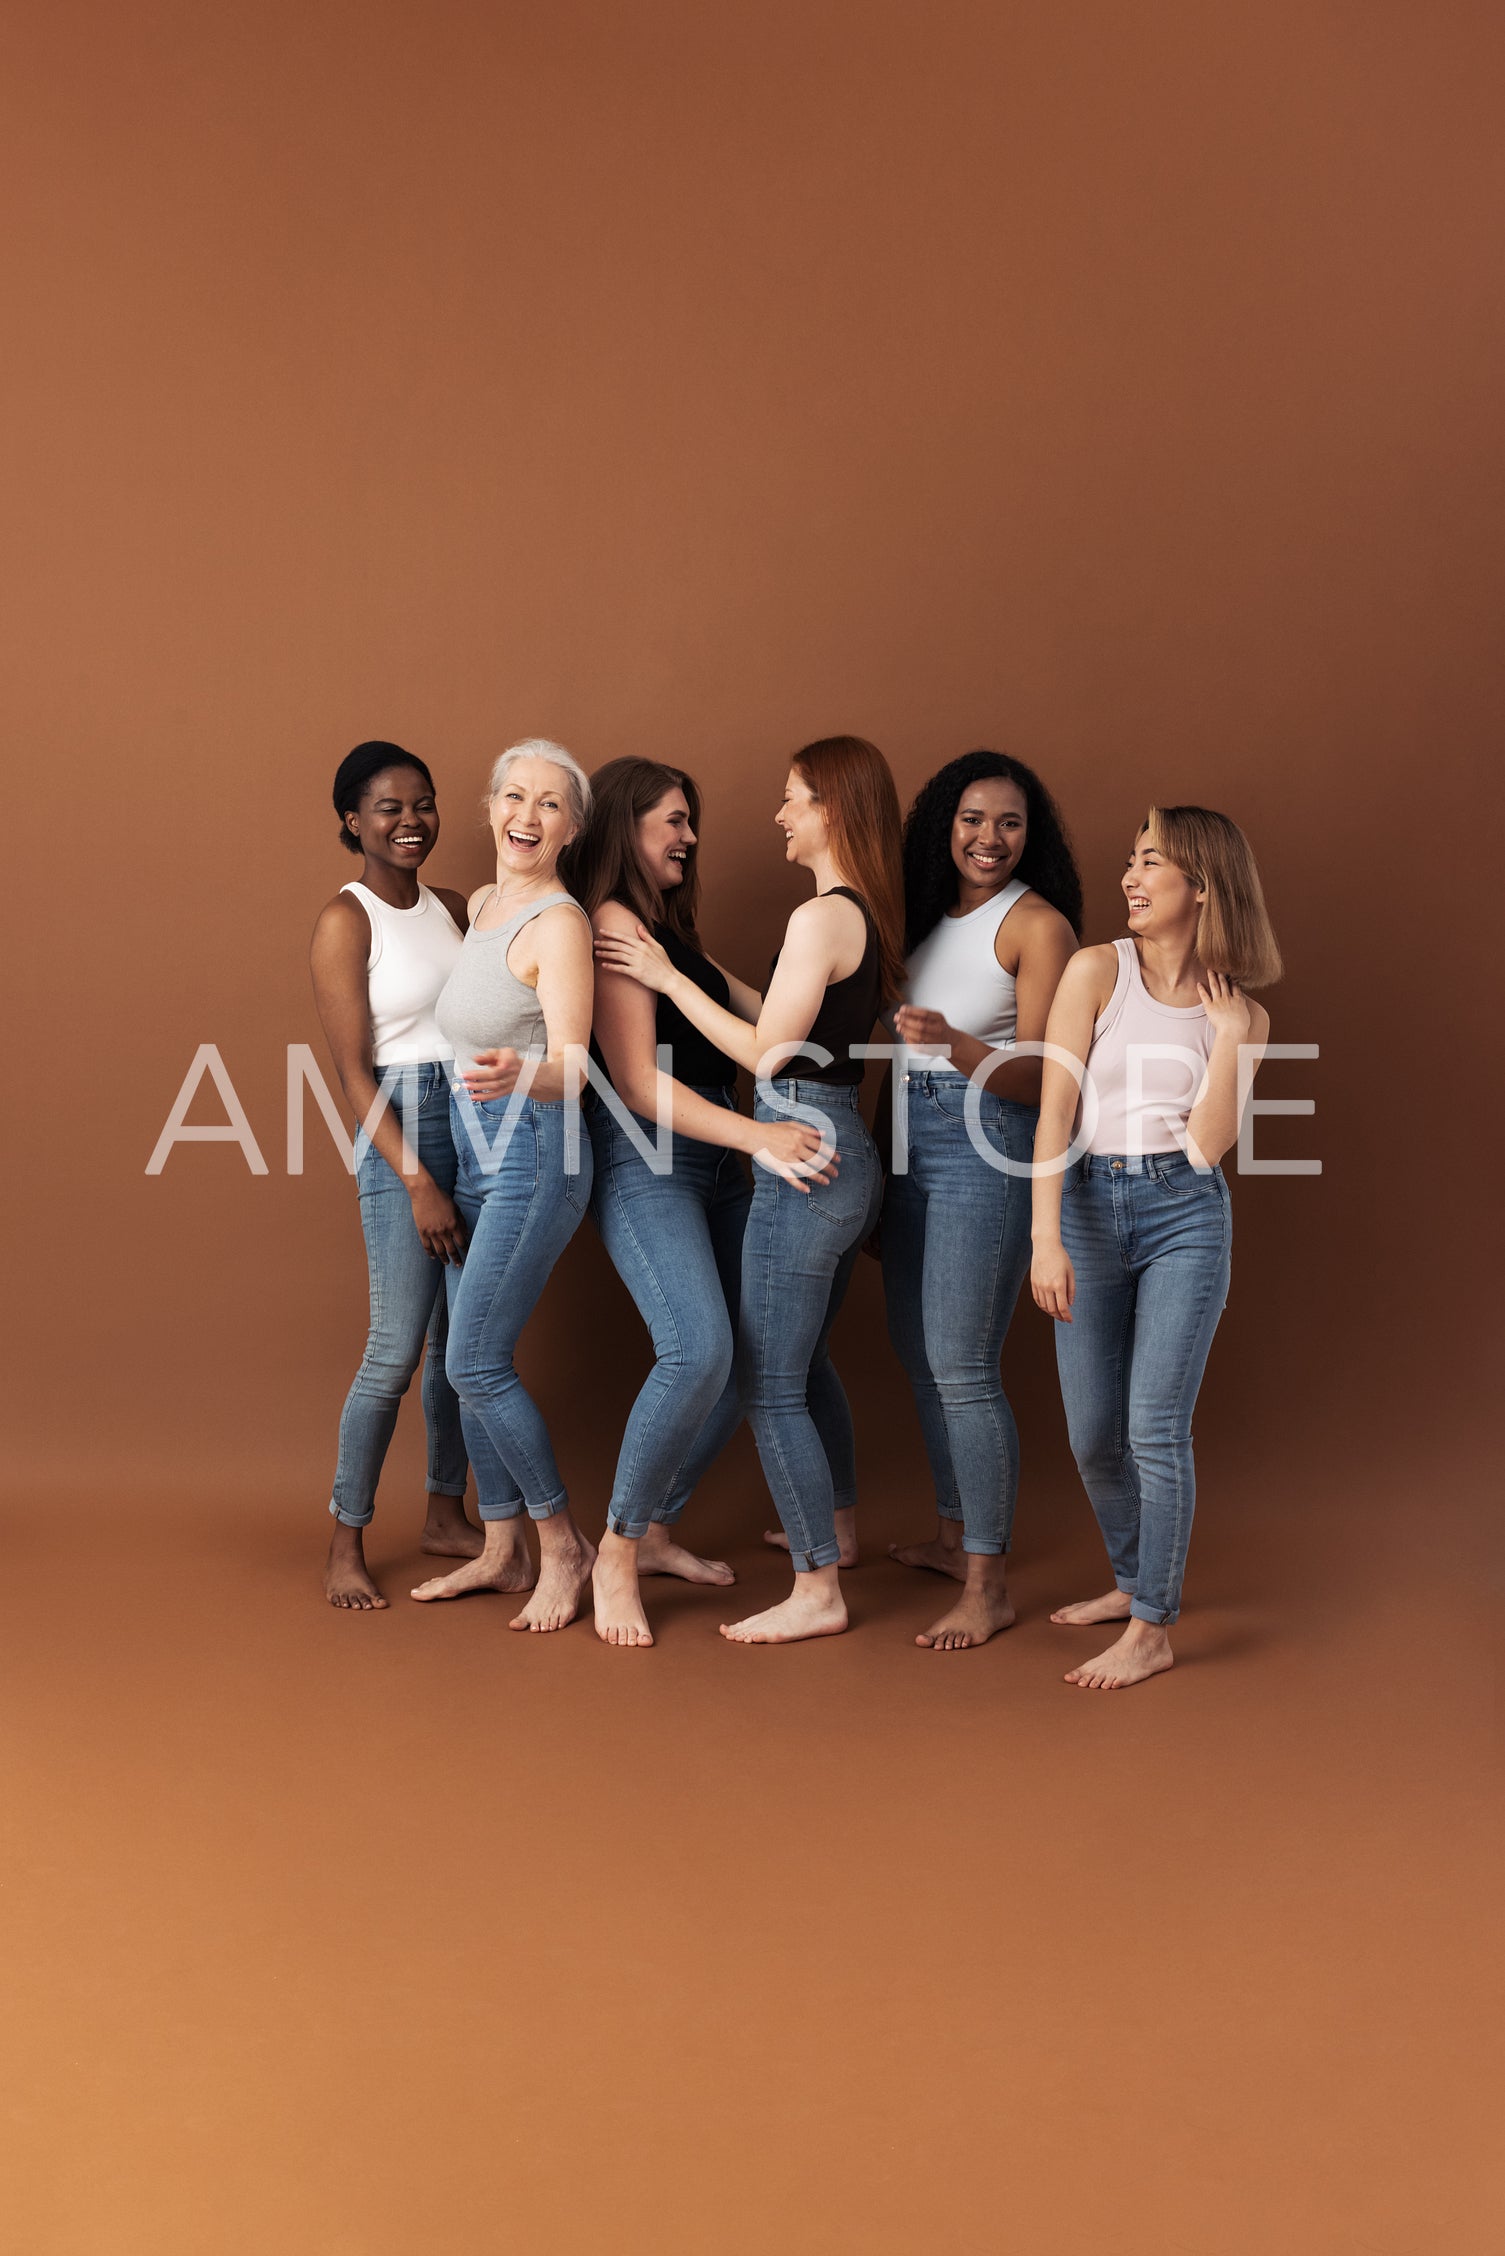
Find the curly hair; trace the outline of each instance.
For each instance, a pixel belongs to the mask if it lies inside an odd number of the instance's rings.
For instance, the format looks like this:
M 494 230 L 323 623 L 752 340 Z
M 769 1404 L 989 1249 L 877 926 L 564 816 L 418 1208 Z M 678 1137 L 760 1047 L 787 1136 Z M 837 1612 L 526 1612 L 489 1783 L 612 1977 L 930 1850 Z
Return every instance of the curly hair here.
M 1065 917 L 1079 939 L 1082 931 L 1083 901 L 1081 882 L 1069 838 L 1054 799 L 1034 771 L 1020 760 L 981 748 L 950 761 L 921 786 L 904 824 L 903 849 L 907 954 L 913 951 L 958 899 L 959 879 L 950 844 L 955 816 L 965 789 L 983 779 L 998 778 L 1014 783 L 1026 801 L 1026 836 L 1023 852 L 1013 873 Z

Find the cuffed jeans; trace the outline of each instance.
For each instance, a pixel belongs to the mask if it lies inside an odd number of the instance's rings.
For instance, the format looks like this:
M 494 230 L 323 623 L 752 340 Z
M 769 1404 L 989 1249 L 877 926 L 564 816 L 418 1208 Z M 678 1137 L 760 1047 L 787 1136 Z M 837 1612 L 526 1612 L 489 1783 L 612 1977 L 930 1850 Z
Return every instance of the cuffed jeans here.
M 752 1194 L 736 1151 L 680 1135 L 672 1136 L 669 1172 L 658 1175 L 602 1100 L 592 1097 L 587 1107 L 596 1170 L 590 1207 L 608 1252 L 651 1332 L 656 1361 L 631 1409 L 621 1446 L 606 1525 L 615 1534 L 639 1539 L 652 1523 L 675 1523 L 700 1477 L 730 1439 L 743 1414 L 733 1359 L 744 1231 Z M 720 1088 L 694 1091 L 709 1102 L 735 1110 L 735 1096 Z M 653 1138 L 652 1123 L 639 1121 L 643 1135 Z
M 455 1199 L 469 1234 L 463 1264 L 447 1271 L 449 1298 L 448 1374 L 461 1402 L 468 1430 L 486 1439 L 504 1489 L 482 1481 L 480 1461 L 475 1462 L 483 1521 L 515 1516 L 521 1499 L 532 1519 L 543 1520 L 566 1508 L 567 1500 L 543 1418 L 513 1367 L 516 1345 L 556 1261 L 579 1225 L 589 1199 L 593 1164 L 589 1141 L 579 1140 L 580 1172 L 565 1173 L 565 1106 L 516 1097 L 478 1105 L 458 1085 L 451 1098 L 452 1130 L 457 1159 Z
M 1195 1500 L 1191 1420 L 1208 1353 L 1228 1292 L 1231 1237 L 1230 1196 L 1220 1168 L 1200 1172 L 1180 1153 L 1139 1157 L 1086 1156 L 1065 1171 L 1060 1230 L 1077 1279 L 1072 1322 L 1055 1324 L 1058 1365 L 1073 1453 L 1105 1541 L 1118 1589 L 1132 1595 L 1132 1617 L 1167 1626 L 1177 1618 Z
M 356 1181 L 368 1262 L 370 1315 L 366 1347 L 340 1417 L 337 1465 L 329 1511 L 343 1525 L 362 1528 L 372 1521 L 377 1486 L 403 1397 L 423 1357 L 422 1397 L 428 1441 L 427 1488 L 432 1493 L 463 1497 L 467 1478 L 467 1453 L 458 1400 L 445 1372 L 447 1329 L 443 1263 L 426 1252 L 416 1229 L 406 1185 L 359 1130 L 356 1139 Z M 407 1067 L 395 1082 L 394 1107 L 405 1106 L 408 1136 L 423 1166 L 445 1192 L 453 1195 L 456 1166 L 444 1066 L 434 1063 Z
M 965 1113 L 969 1084 L 961 1074 L 924 1070 L 907 1074 L 908 1170 L 889 1177 L 882 1213 L 882 1257 L 889 1334 L 913 1390 L 940 1516 L 961 1520 L 966 1553 L 994 1557 L 1008 1550 L 1018 1487 L 1019 1447 L 1016 1421 L 1000 1380 L 1001 1349 L 1030 1259 L 1031 1185 L 1027 1174 L 1012 1175 L 990 1164 L 973 1143 Z M 1023 1168 L 1031 1161 L 1038 1112 L 982 1091 L 975 1132 L 990 1147 Z
M 838 1563 L 834 1510 L 855 1503 L 855 1452 L 849 1406 L 828 1354 L 829 1333 L 847 1289 L 860 1246 L 874 1225 L 882 1187 L 877 1152 L 858 1107 L 859 1090 L 785 1078 L 772 1083 L 783 1109 L 758 1096 L 754 1112 L 760 1121 L 787 1120 L 791 1101 L 819 1111 L 830 1120 L 841 1164 L 833 1182 L 804 1193 L 770 1170 L 757 1169 L 744 1240 L 738 1357 L 749 1421 L 797 1573 Z

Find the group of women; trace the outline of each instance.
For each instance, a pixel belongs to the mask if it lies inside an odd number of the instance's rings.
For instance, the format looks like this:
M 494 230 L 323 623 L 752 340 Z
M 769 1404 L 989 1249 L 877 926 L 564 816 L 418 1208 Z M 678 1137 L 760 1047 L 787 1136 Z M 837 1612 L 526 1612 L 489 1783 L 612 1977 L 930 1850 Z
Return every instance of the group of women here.
M 1036 1304 L 1053 1318 L 1071 1445 L 1110 1556 L 1113 1590 L 1051 1615 L 1065 1626 L 1113 1625 L 1111 1643 L 1066 1680 L 1112 1690 L 1169 1668 L 1194 1504 L 1191 1413 L 1228 1284 L 1231 1213 L 1220 1157 L 1234 1142 L 1269 1020 L 1249 994 L 1281 970 L 1249 845 L 1229 818 L 1197 807 L 1153 808 L 1131 843 L 1123 876 L 1127 933 L 1081 948 L 1081 883 L 1056 805 L 1032 769 L 997 752 L 970 752 L 929 779 L 903 822 L 892 774 L 875 746 L 836 736 L 795 754 L 774 819 L 785 857 L 811 880 L 761 989 L 710 958 L 698 934 L 700 794 L 688 773 L 647 759 L 615 759 L 590 778 L 561 746 L 532 739 L 501 754 L 488 782 L 497 878 L 467 901 L 419 880 L 440 828 L 429 768 L 397 745 L 364 743 L 342 762 L 333 789 L 342 842 L 364 865 L 320 915 L 312 943 L 315 996 L 358 1131 L 357 1180 L 370 1269 L 370 1337 L 342 1416 L 325 1592 L 336 1607 L 382 1607 L 361 1543 L 401 1397 L 421 1359 L 430 1455 L 424 1549 L 460 1563 L 412 1591 L 423 1602 L 494 1590 L 527 1593 L 512 1628 L 551 1632 L 573 1620 L 591 1583 L 597 1631 L 612 1646 L 652 1644 L 640 1583 L 654 1573 L 727 1586 L 732 1570 L 681 1545 L 678 1522 L 698 1482 L 745 1415 L 750 1423 L 794 1575 L 788 1597 L 721 1630 L 739 1643 L 784 1643 L 846 1628 L 840 1572 L 857 1558 L 854 1427 L 828 1343 L 860 1249 L 880 1254 L 891 1338 L 912 1386 L 937 1500 L 935 1532 L 892 1555 L 958 1586 L 918 1644 L 946 1652 L 979 1647 L 1013 1620 L 1005 1572 L 1019 1476 L 1018 1431 L 1000 1378 L 1001 1348 L 1027 1270 Z M 599 1550 L 574 1520 L 543 1418 L 515 1370 L 518 1338 L 587 1208 L 650 1333 L 655 1361 L 627 1419 Z M 858 1103 L 867 1055 L 888 1040 L 899 1079 L 874 1141 Z M 581 1116 L 569 1098 L 587 1045 L 594 1065 Z M 464 1512 L 467 1464 L 476 1481 L 481 1529 Z M 751 1113 L 738 1107 L 739 1068 L 755 1077 Z

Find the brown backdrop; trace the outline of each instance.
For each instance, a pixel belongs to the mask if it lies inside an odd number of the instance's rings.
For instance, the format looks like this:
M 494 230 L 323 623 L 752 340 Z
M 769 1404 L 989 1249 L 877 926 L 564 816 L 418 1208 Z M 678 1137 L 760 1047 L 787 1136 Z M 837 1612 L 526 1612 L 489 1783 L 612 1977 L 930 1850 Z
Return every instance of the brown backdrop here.
M 1264 1150 L 1321 1154 L 1325 1176 L 1243 1186 L 1236 1303 L 1207 1402 L 1216 1419 L 1250 1391 L 1303 1422 L 1313 1396 L 1385 1400 L 1404 1356 L 1412 1403 L 1475 1370 L 1456 1292 L 1417 1244 L 1433 1039 L 1467 1012 L 1438 994 L 1439 922 L 1463 914 L 1492 714 L 1500 330 L 1468 284 L 1496 220 L 1497 154 L 1487 146 L 1489 11 L 1372 7 L 1086 9 L 1053 26 L 1034 8 L 752 8 L 718 29 L 695 7 L 210 10 L 63 6 L 16 44 L 5 158 L 23 223 L 6 245 L 7 303 L 24 309 L 7 384 L 14 945 L 24 972 L 12 1176 L 24 1275 L 9 1360 L 31 1414 L 18 1470 L 57 1474 L 56 1422 L 73 1437 L 63 1474 L 320 1489 L 360 1321 L 360 1245 L 331 1151 L 282 1174 L 284 1045 L 317 1037 L 304 960 L 314 910 L 347 874 L 326 800 L 334 762 L 361 735 L 391 735 L 434 765 L 447 829 L 431 873 L 470 885 L 487 867 L 474 804 L 490 754 L 519 733 L 549 731 L 591 764 L 631 751 L 684 761 L 704 782 L 709 935 L 756 975 L 794 895 L 768 821 L 789 749 L 829 729 L 864 730 L 890 753 L 905 799 L 940 760 L 982 741 L 1037 763 L 1075 827 L 1097 937 L 1117 928 L 1117 857 L 1148 800 L 1198 798 L 1232 811 L 1257 844 L 1291 975 L 1271 1000 L 1277 1038 L 1321 1042 L 1321 1064 L 1271 1068 L 1263 1093 L 1316 1097 L 1316 1121 L 1266 1126 Z M 179 1148 L 158 1181 L 142 1169 L 196 1044 L 218 1042 L 274 1169 L 253 1181 L 234 1150 Z M 625 1308 L 582 1243 L 551 1294 L 532 1357 L 555 1406 L 589 1410 L 564 1343 L 614 1341 Z M 845 1359 L 870 1424 L 890 1389 L 865 1280 Z M 1462 1192 L 1468 1171 L 1443 1170 L 1426 1203 Z
M 428 874 L 468 887 L 488 866 L 476 803 L 489 757 L 521 733 L 554 734 L 591 766 L 626 752 L 684 762 L 703 782 L 709 939 L 756 977 L 796 893 L 768 824 L 789 750 L 814 734 L 858 729 L 889 752 L 905 801 L 939 761 L 984 742 L 1036 763 L 1068 813 L 1089 885 L 1089 938 L 1118 930 L 1117 866 L 1147 802 L 1196 798 L 1228 810 L 1256 843 L 1290 974 L 1269 997 L 1276 1039 L 1321 1043 L 1321 1063 L 1271 1067 L 1261 1093 L 1316 1098 L 1316 1119 L 1261 1124 L 1263 1152 L 1321 1156 L 1323 1176 L 1236 1184 L 1235 1290 L 1198 1421 L 1203 1460 L 1247 1479 L 1251 1529 L 1301 1487 L 1303 1512 L 1382 1510 L 1391 1544 L 1463 1493 L 1457 1447 L 1495 1370 L 1497 1292 L 1479 1237 L 1491 1167 L 1446 1137 L 1493 1119 L 1470 1043 L 1494 866 L 1482 815 L 1498 720 L 1500 294 L 1497 10 L 1363 0 L 1151 5 L 595 4 L 56 5 L 7 33 L 4 132 L 6 678 L 11 996 L 7 1458 L 25 1530 L 40 1495 L 76 1500 L 119 1533 L 155 1491 L 194 1514 L 200 1589 L 274 1521 L 284 1550 L 320 1542 L 337 1410 L 363 1335 L 363 1266 L 353 1198 L 311 1107 L 307 1174 L 283 1173 L 284 1045 L 318 1038 L 305 969 L 312 916 L 349 870 L 326 797 L 336 759 L 361 736 L 392 736 L 432 762 L 446 827 Z M 589 1522 L 645 1355 L 635 1318 L 587 1229 L 568 1253 L 528 1341 L 527 1364 Z M 920 1455 L 866 1269 L 839 1337 L 875 1513 L 902 1521 Z M 1023 1309 L 1008 1353 L 1028 1451 L 1024 1546 L 1079 1527 L 1044 1325 Z M 218 1043 L 273 1170 L 254 1180 L 233 1148 L 179 1148 L 153 1181 L 144 1164 L 197 1043 Z M 763 1513 L 746 1443 L 708 1509 L 721 1540 L 746 1543 Z M 409 1413 L 382 1508 L 394 1514 L 420 1463 Z

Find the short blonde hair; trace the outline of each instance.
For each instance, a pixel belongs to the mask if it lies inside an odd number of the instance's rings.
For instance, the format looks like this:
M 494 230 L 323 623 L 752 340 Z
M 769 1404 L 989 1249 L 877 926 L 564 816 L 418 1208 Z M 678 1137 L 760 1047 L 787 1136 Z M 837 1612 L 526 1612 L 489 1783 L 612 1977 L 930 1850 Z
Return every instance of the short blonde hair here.
M 564 774 L 576 832 L 583 831 L 590 818 L 592 796 L 590 781 L 581 764 L 565 749 L 551 740 L 536 738 L 515 743 L 499 755 L 493 764 L 488 785 L 488 805 L 495 797 L 512 768 L 523 759 L 537 759 L 555 766 Z
M 1221 813 L 1194 806 L 1151 807 L 1140 832 L 1149 831 L 1156 849 L 1206 895 L 1198 920 L 1196 951 L 1200 964 L 1250 989 L 1272 985 L 1282 977 L 1283 962 L 1268 915 L 1258 872 L 1248 841 L 1238 825 Z

